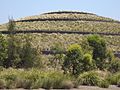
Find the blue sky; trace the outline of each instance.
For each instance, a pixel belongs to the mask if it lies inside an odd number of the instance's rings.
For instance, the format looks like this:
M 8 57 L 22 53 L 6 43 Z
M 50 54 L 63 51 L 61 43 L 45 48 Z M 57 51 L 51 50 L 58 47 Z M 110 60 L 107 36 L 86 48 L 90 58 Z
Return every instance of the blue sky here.
M 8 17 L 11 16 L 13 16 L 14 19 L 23 17 L 28 16 L 34 15 L 38 15 L 45 12 L 54 11 L 70 10 L 71 12 L 71 10 L 76 11 L 80 11 L 91 12 L 96 14 L 102 16 L 110 17 L 114 19 L 120 20 L 120 0 L 1 0 L 0 3 L 0 23 L 4 23 L 8 21 Z

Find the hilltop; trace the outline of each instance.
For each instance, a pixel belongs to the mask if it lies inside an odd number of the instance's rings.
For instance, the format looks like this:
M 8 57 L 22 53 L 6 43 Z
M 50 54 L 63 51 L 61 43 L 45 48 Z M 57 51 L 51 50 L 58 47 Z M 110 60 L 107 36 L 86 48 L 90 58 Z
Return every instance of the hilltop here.
M 84 12 L 70 11 L 60 11 L 56 12 L 51 12 L 45 13 L 38 15 L 30 16 L 22 18 L 15 20 L 16 24 L 16 30 L 28 31 L 30 30 L 54 31 L 73 31 L 84 32 L 101 33 L 105 33 L 120 34 L 120 21 L 119 21 L 109 18 L 101 16 L 91 13 Z M 50 49 L 50 47 L 54 46 L 55 43 L 59 43 L 64 47 L 66 48 L 69 44 L 76 43 L 80 43 L 81 40 L 87 36 L 85 34 L 85 36 L 77 34 L 72 33 L 70 34 L 64 33 L 66 34 L 62 34 L 55 32 L 57 33 L 46 34 L 48 33 L 40 34 L 32 34 L 36 39 L 37 40 L 35 45 L 39 45 L 42 49 Z M 112 49 L 114 51 L 120 51 L 120 36 L 104 35 L 105 38 L 107 42 L 108 47 Z M 2 24 L 4 25 L 0 25 L 0 30 L 7 30 L 7 24 Z

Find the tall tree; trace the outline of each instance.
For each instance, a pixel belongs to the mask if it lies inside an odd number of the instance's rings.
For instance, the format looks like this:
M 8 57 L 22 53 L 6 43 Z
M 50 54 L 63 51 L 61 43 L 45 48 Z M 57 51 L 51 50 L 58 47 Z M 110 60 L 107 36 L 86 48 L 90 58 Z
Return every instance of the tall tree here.
M 16 35 L 15 32 L 15 21 L 12 19 L 10 19 L 8 25 L 8 33 L 9 31 L 8 38 L 8 58 L 5 63 L 5 65 L 7 68 L 10 67 L 15 67 L 18 62 L 20 61 L 19 56 L 19 54 L 17 52 L 17 45 L 18 45 L 16 41 L 18 39 L 14 36 Z
M 4 63 L 7 58 L 7 46 L 8 44 L 6 39 L 4 35 L 0 34 L 0 66 L 4 66 Z
M 95 60 L 96 64 L 99 69 L 103 69 L 103 66 L 106 61 L 105 60 L 107 52 L 107 50 L 106 43 L 104 39 L 98 35 L 91 35 L 93 36 L 89 36 L 88 39 L 89 44 L 93 49 L 93 59 Z
M 42 62 L 40 56 L 40 55 L 37 49 L 33 47 L 31 43 L 32 41 L 32 36 L 30 35 L 26 35 L 25 39 L 25 43 L 21 49 L 20 56 L 21 60 L 19 64 L 20 69 L 21 68 L 25 68 L 38 67 L 42 67 Z
M 81 45 L 75 44 L 72 45 L 71 44 L 66 53 L 65 59 L 63 63 L 63 70 L 66 72 L 64 73 L 68 72 L 72 74 L 73 75 L 79 74 L 81 70 L 80 71 L 81 67 L 80 69 L 81 63 L 81 62 L 83 59 L 83 52 L 81 47 L 79 46 Z

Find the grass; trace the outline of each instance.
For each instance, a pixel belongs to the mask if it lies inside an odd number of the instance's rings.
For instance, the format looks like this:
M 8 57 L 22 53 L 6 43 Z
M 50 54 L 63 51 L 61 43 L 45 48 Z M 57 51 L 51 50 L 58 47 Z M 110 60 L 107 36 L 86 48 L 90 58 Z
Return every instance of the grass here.
M 86 35 L 72 34 L 58 34 L 60 33 L 56 34 L 55 33 L 51 34 L 47 34 L 43 33 L 45 34 L 29 34 L 34 38 L 33 43 L 33 45 L 37 47 L 37 46 L 42 50 L 50 50 L 52 46 L 53 47 L 56 43 L 58 44 L 65 50 L 69 45 L 77 43 L 79 44 L 83 44 L 82 42 L 86 40 L 84 39 L 86 39 L 88 35 L 84 36 Z M 107 48 L 111 49 L 111 51 L 120 51 L 120 46 L 119 48 L 120 44 L 120 36 L 103 36 L 106 41 L 107 45 Z
M 87 20 L 91 19 L 96 20 L 101 20 L 112 21 L 110 22 L 105 22 L 87 21 L 48 21 L 50 20 L 45 21 L 41 21 L 25 22 L 16 22 L 16 30 L 50 30 L 73 31 L 91 32 L 96 32 L 113 33 L 120 33 L 120 23 L 116 23 L 114 22 L 115 20 L 108 18 L 99 16 L 94 14 L 81 12 L 77 13 L 79 12 L 61 11 L 59 12 L 54 12 L 46 13 L 39 15 L 22 18 L 20 20 L 38 19 L 73 19 L 83 19 Z M 36 40 L 33 41 L 33 45 L 37 45 L 39 46 L 41 50 L 46 49 L 50 49 L 50 47 L 54 46 L 54 43 L 60 43 L 62 47 L 68 48 L 66 47 L 69 45 L 75 43 L 82 43 L 79 41 L 85 40 L 83 39 L 87 37 L 86 36 L 75 34 L 58 34 L 60 33 L 54 34 L 56 33 L 51 34 L 47 34 L 43 33 L 44 34 L 32 34 L 30 35 L 36 39 Z M 120 51 L 120 36 L 104 36 L 106 40 L 108 48 L 112 49 L 112 51 Z M 7 24 L 3 24 L 1 25 L 0 26 L 0 30 L 7 30 Z
M 19 19 L 21 20 L 25 20 L 34 19 L 47 19 L 45 18 L 49 19 L 53 18 L 52 19 L 64 18 L 69 19 L 67 18 L 72 19 L 82 19 L 82 18 L 86 19 L 90 19 L 101 20 L 114 21 L 113 19 L 108 18 L 96 15 L 91 13 L 81 12 L 67 11 L 62 11 L 58 12 L 52 12 L 46 13 L 39 15 L 31 16 Z
M 48 89 L 70 89 L 75 87 L 76 89 L 79 85 L 94 86 L 98 86 L 102 88 L 108 88 L 110 84 L 111 85 L 113 84 L 119 87 L 120 85 L 120 74 L 119 72 L 114 74 L 110 76 L 108 72 L 100 71 L 90 71 L 82 73 L 77 77 L 71 76 L 67 74 L 64 74 L 60 71 L 44 71 L 36 69 L 26 69 L 28 70 L 22 69 L 15 69 L 11 68 L 7 69 L 2 68 L 0 72 L 0 89 L 14 89 L 18 88 L 31 89 L 37 89 L 41 88 Z
M 30 89 L 34 88 L 33 89 L 43 88 L 47 89 L 54 88 L 56 89 L 61 88 L 73 88 L 74 86 L 72 82 L 72 80 L 70 76 L 69 75 L 65 75 L 61 73 L 63 72 L 55 71 L 47 71 L 47 72 L 35 69 L 26 70 L 22 69 L 15 69 L 9 68 L 11 69 L 5 69 L 2 71 L 0 71 L 0 88 L 2 89 L 6 88 L 10 89 L 21 88 L 28 89 L 32 88 Z

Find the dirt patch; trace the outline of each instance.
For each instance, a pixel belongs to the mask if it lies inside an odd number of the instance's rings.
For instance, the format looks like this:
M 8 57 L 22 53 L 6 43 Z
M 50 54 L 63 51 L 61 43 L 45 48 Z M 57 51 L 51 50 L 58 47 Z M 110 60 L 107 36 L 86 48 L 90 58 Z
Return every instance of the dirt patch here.
M 95 86 L 80 86 L 76 89 L 70 89 L 73 90 L 120 90 L 120 88 L 114 85 L 110 85 L 109 88 L 102 88 Z

